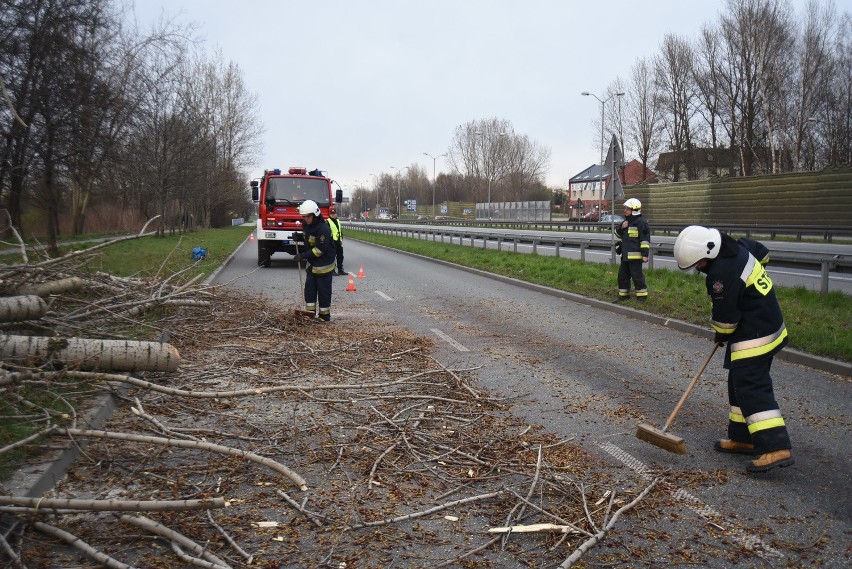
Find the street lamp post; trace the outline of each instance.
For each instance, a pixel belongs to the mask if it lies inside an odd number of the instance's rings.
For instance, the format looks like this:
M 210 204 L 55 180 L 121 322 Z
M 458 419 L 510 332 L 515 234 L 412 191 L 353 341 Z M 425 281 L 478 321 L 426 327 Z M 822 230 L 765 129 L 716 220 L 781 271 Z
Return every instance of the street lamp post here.
M 432 216 L 435 217 L 435 191 L 436 181 L 435 166 L 437 158 L 445 157 L 447 154 L 441 154 L 437 156 L 434 156 L 426 152 L 423 153 L 423 154 L 433 159 L 433 187 L 432 212 Z
M 379 203 L 379 197 L 378 178 L 374 173 L 368 174 L 373 177 L 374 183 L 374 190 L 376 195 L 375 198 L 376 205 L 374 211 L 374 215 L 378 215 Z M 368 202 L 369 205 L 369 199 Z
M 580 94 L 586 97 L 595 97 L 601 105 L 601 166 L 605 165 L 604 164 L 603 140 L 604 122 L 604 109 L 606 108 L 606 104 L 614 97 L 621 97 L 625 93 L 622 91 L 615 92 L 605 99 L 602 99 L 593 93 L 589 93 L 588 91 L 584 91 Z M 600 205 L 603 201 L 603 176 L 601 176 L 601 192 L 600 194 L 601 198 L 598 204 L 598 216 L 601 210 Z M 613 208 L 615 203 L 615 194 L 613 194 Z
M 600 102 L 601 106 L 601 166 L 604 166 L 604 132 L 605 104 L 614 97 L 619 97 L 619 105 L 620 99 L 625 93 L 620 91 L 610 94 L 610 96 L 603 100 L 593 93 L 587 92 L 582 92 L 581 95 L 586 96 L 592 96 Z M 615 158 L 613 155 L 613 161 L 610 182 L 610 187 L 612 191 L 611 204 L 612 215 L 614 216 L 615 212 L 615 189 L 613 184 L 615 175 Z M 601 178 L 598 211 L 598 221 L 600 223 L 602 210 L 604 173 L 601 170 Z M 614 217 L 612 217 L 611 225 L 612 225 L 611 263 L 615 264 L 614 229 Z
M 363 184 L 366 182 L 363 180 L 355 180 L 355 191 L 361 193 L 361 210 L 360 214 L 364 216 L 364 188 Z M 352 205 L 349 208 L 350 216 L 352 212 Z M 369 207 L 369 200 L 367 200 L 367 207 Z
M 392 166 L 389 168 L 397 170 L 398 174 L 397 201 L 397 207 L 398 205 L 397 212 L 398 220 L 401 220 L 401 205 L 400 196 L 401 176 L 402 172 L 409 169 L 409 167 L 404 167 L 400 169 L 394 166 Z

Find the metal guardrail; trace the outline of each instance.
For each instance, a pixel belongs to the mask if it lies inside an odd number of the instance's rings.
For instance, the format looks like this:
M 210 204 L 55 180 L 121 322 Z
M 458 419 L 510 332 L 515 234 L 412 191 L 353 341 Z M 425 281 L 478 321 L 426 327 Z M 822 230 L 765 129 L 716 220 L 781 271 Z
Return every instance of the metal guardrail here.
M 518 253 L 518 244 L 532 245 L 532 252 L 536 254 L 538 246 L 554 247 L 556 257 L 560 257 L 561 248 L 579 249 L 580 260 L 585 262 L 587 250 L 601 250 L 610 252 L 614 260 L 613 242 L 610 235 L 574 237 L 550 235 L 546 233 L 540 234 L 505 233 L 482 231 L 472 231 L 449 227 L 449 228 L 398 226 L 394 224 L 366 225 L 351 223 L 346 226 L 350 230 L 358 230 L 376 233 L 423 239 L 444 243 L 446 237 L 452 242 L 456 239 L 461 246 L 468 242 L 472 248 L 479 244 L 482 248 L 487 248 L 489 243 L 495 243 L 497 251 L 502 251 L 504 245 L 511 246 L 512 252 Z M 833 255 L 787 250 L 775 246 L 771 251 L 770 256 L 773 265 L 784 265 L 804 267 L 820 267 L 820 294 L 827 294 L 829 275 L 832 270 L 852 269 L 852 255 Z M 649 268 L 654 268 L 654 258 L 659 255 L 673 259 L 673 243 L 652 243 L 649 258 Z
M 852 226 L 783 225 L 785 226 L 762 224 L 721 224 L 713 223 L 713 227 L 725 232 L 748 237 L 757 236 L 765 236 L 774 241 L 779 236 L 793 237 L 799 241 L 807 237 L 818 238 L 830 243 L 836 238 L 852 238 Z M 403 219 L 383 222 L 392 225 L 397 223 L 416 224 L 432 224 L 450 227 L 473 227 L 515 229 L 570 231 L 598 231 L 610 227 L 607 223 L 560 220 L 561 221 L 541 221 L 535 222 L 525 221 L 489 220 L 456 220 L 450 219 L 419 221 Z M 652 233 L 676 234 L 689 224 L 671 224 L 659 223 L 649 218 Z

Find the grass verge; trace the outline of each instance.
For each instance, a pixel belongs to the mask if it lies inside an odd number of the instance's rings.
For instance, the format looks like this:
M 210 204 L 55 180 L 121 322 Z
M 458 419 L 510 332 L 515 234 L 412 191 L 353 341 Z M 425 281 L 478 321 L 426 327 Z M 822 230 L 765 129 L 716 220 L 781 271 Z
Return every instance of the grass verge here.
M 224 262 L 227 258 L 248 236 L 255 226 L 233 226 L 224 228 L 204 229 L 188 233 L 167 235 L 162 237 L 150 236 L 117 243 L 101 250 L 95 260 L 89 263 L 88 268 L 94 271 L 100 271 L 123 277 L 158 278 L 179 274 L 178 282 L 185 282 L 200 274 L 209 275 Z M 59 247 L 60 255 L 98 245 L 102 241 L 81 239 L 72 243 L 67 243 Z M 201 260 L 197 261 L 191 260 L 191 252 L 197 246 L 205 248 L 209 253 Z M 5 254 L 0 257 L 0 262 L 8 264 L 21 263 L 20 254 Z M 30 263 L 43 260 L 36 251 L 28 252 Z
M 181 272 L 180 281 L 189 280 L 199 274 L 207 276 L 219 267 L 248 236 L 253 230 L 255 226 L 235 226 L 226 228 L 204 229 L 181 235 L 169 235 L 162 237 L 146 237 L 141 239 L 122 242 L 105 249 L 99 263 L 99 269 L 118 276 L 133 276 L 147 278 L 161 278 Z M 201 261 L 192 261 L 191 252 L 197 246 L 206 249 L 208 253 Z
M 346 238 L 356 239 L 499 274 L 597 299 L 614 301 L 616 293 L 617 266 L 530 254 L 518 254 L 388 235 L 350 231 Z M 852 361 L 852 303 L 847 296 L 839 292 L 832 292 L 824 295 L 801 288 L 775 287 L 790 335 L 790 346 L 798 350 L 843 361 Z M 664 269 L 645 269 L 650 291 L 648 300 L 641 303 L 632 299 L 626 303 L 658 315 L 674 318 L 709 327 L 710 301 L 706 294 L 703 275 L 682 273 Z

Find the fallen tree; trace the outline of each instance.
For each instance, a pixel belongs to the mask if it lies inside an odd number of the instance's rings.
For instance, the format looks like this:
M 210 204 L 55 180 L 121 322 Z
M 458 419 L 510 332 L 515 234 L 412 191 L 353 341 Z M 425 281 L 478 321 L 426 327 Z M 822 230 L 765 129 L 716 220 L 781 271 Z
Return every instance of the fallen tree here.
M 67 367 L 84 370 L 125 371 L 157 371 L 168 372 L 177 370 L 180 363 L 180 355 L 177 349 L 171 344 L 147 341 L 23 336 L 7 335 L 0 337 L 0 357 L 10 362 L 42 365 L 55 362 Z
M 21 296 L 4 297 L 0 297 L 0 322 L 18 322 L 37 319 L 45 315 L 47 311 L 47 304 L 40 296 L 34 295 L 19 295 Z

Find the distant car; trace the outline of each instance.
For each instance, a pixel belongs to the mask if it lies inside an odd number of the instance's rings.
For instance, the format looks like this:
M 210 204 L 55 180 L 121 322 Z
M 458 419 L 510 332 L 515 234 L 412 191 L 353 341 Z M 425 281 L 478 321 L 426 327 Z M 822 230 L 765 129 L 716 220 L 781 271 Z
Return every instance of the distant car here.
M 602 218 L 600 222 L 603 225 L 620 225 L 625 219 L 623 216 L 619 215 L 605 214 Z
M 582 221 L 598 221 L 599 217 L 599 211 L 595 210 L 593 210 L 584 214 L 581 218 Z

